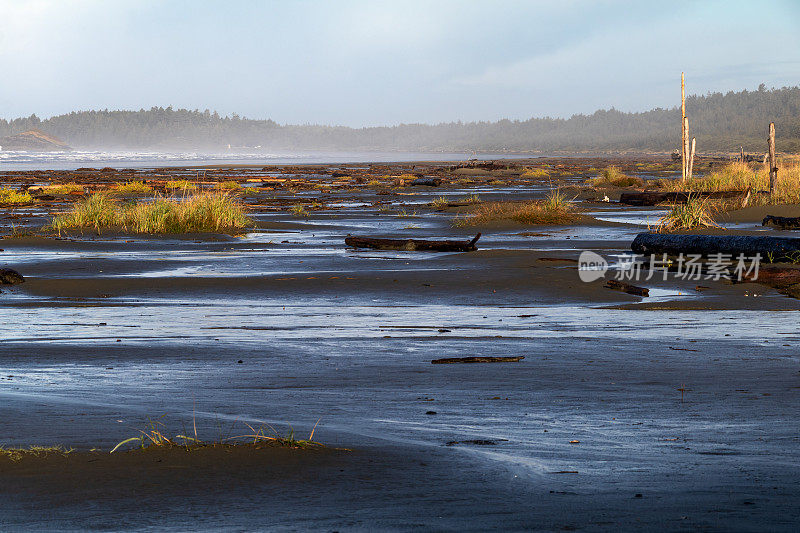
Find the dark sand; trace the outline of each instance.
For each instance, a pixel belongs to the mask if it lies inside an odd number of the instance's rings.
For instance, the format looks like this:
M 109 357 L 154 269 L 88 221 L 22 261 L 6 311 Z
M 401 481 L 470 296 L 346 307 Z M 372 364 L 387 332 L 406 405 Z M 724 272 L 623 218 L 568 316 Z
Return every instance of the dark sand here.
M 800 374 L 798 302 L 762 285 L 704 281 L 646 280 L 652 296 L 644 299 L 579 281 L 574 261 L 584 248 L 608 255 L 629 250 L 631 240 L 657 210 L 586 204 L 593 221 L 570 227 L 449 228 L 450 213 L 436 213 L 424 204 L 443 193 L 458 198 L 474 192 L 466 186 L 375 193 L 331 192 L 324 199 L 366 206 L 321 209 L 302 219 L 278 209 L 255 212 L 260 229 L 243 236 L 184 236 L 175 238 L 85 234 L 59 240 L 30 237 L 1 239 L 3 262 L 27 276 L 26 284 L 0 289 L 0 317 L 6 325 L 0 340 L 0 400 L 3 406 L 0 445 L 63 444 L 78 451 L 70 455 L 0 462 L 0 530 L 413 530 L 628 530 L 795 531 L 800 523 L 797 500 Z M 304 439 L 321 417 L 314 438 L 331 446 L 327 450 L 245 449 L 167 450 L 106 454 L 116 444 L 161 415 L 170 434 L 185 433 L 195 420 L 201 437 L 213 439 L 266 423 Z M 460 238 L 484 231 L 477 253 L 460 254 L 354 251 L 343 247 L 345 234 Z M 518 364 L 430 365 L 432 358 L 525 355 Z M 477 193 L 487 198 L 541 198 L 543 188 L 511 185 Z M 304 192 L 270 192 L 289 205 Z M 374 200 L 392 201 L 392 212 L 368 205 Z M 47 217 L 30 208 L 29 224 Z M 790 234 L 754 226 L 737 230 Z M 414 216 L 396 216 L 400 207 Z

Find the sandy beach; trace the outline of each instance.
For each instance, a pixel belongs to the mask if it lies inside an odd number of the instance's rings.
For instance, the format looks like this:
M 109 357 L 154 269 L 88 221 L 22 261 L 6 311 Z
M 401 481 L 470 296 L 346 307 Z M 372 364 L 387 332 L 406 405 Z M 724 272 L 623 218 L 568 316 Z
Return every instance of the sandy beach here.
M 621 191 L 596 192 L 581 185 L 611 163 L 647 180 L 676 175 L 667 157 L 534 159 L 487 163 L 439 162 L 163 169 L 3 172 L 3 182 L 32 191 L 56 182 L 77 182 L 84 191 L 60 196 L 42 189 L 33 205 L 3 209 L 0 264 L 25 276 L 25 283 L 0 288 L 0 398 L 3 404 L 1 446 L 62 445 L 75 451 L 13 461 L 0 457 L 0 525 L 4 530 L 171 529 L 370 530 L 584 530 L 637 529 L 733 531 L 797 529 L 799 377 L 797 317 L 800 301 L 762 284 L 652 278 L 639 284 L 651 289 L 647 298 L 607 289 L 602 278 L 587 284 L 578 277 L 577 258 L 586 249 L 610 258 L 630 251 L 632 239 L 662 217 L 665 207 L 632 207 L 616 203 Z M 78 197 L 136 178 L 161 191 L 168 180 L 189 179 L 208 189 L 232 179 L 246 188 L 241 197 L 255 225 L 237 234 L 136 235 L 122 232 L 48 232 L 40 229 Z M 145 427 L 149 416 L 177 435 L 194 426 L 204 439 L 217 440 L 263 424 L 323 443 L 320 449 L 213 447 L 107 451 Z M 470 215 L 473 205 L 431 206 L 440 197 L 456 204 L 475 194 L 483 201 L 542 199 L 556 186 L 582 208 L 572 225 L 530 226 L 508 221 L 455 228 L 451 219 Z M 343 244 L 347 235 L 470 240 L 480 230 L 477 252 L 443 253 L 352 249 Z M 765 207 L 732 213 L 724 231 L 750 235 L 791 236 L 793 232 L 761 227 Z M 438 357 L 525 356 L 517 363 L 430 365 Z M 521 167 L 547 167 L 549 176 L 524 177 Z M 410 185 L 417 178 L 440 178 L 438 186 Z M 409 174 L 402 184 L 385 177 Z

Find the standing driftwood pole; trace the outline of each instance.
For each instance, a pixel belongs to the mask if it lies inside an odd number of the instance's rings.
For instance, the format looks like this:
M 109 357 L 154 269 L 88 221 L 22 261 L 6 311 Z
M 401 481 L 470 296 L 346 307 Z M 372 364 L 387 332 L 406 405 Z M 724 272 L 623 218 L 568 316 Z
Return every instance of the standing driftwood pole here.
M 688 117 L 684 117 L 684 146 L 683 148 L 685 156 L 684 163 L 684 178 L 689 177 L 689 154 L 690 150 L 689 131 Z
M 686 180 L 687 162 L 687 152 L 686 148 L 687 138 L 686 116 L 685 103 L 685 87 L 684 74 L 682 71 L 681 76 L 681 117 L 682 115 L 681 124 L 682 129 L 681 148 L 682 172 L 682 180 Z
M 769 161 L 770 169 L 769 173 L 770 183 L 770 192 L 773 197 L 776 193 L 777 185 L 777 174 L 778 170 L 776 162 L 775 143 L 775 129 L 774 122 L 771 122 L 769 126 L 768 148 L 769 154 Z
M 696 143 L 696 139 L 692 136 L 691 144 L 691 148 L 688 167 L 688 171 L 687 175 L 690 180 L 692 178 L 693 170 L 693 163 L 695 155 Z
M 744 147 L 740 146 L 740 157 L 739 161 L 742 163 L 744 163 L 744 155 L 743 148 Z

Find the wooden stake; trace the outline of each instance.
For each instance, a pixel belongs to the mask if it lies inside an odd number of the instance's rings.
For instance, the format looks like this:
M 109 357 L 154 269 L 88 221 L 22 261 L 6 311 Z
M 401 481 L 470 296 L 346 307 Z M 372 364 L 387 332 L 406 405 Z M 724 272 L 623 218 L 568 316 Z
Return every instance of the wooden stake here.
M 693 172 L 693 163 L 695 155 L 696 139 L 692 136 L 691 144 L 691 148 L 689 161 L 688 168 L 688 178 L 691 179 Z
M 770 191 L 771 195 L 775 195 L 777 191 L 777 174 L 778 170 L 776 162 L 775 143 L 775 129 L 774 122 L 771 122 L 769 126 L 768 149 L 770 170 L 769 174 L 770 180 Z
M 743 147 L 740 146 L 740 162 L 744 163 L 744 156 Z
M 686 145 L 687 135 L 686 127 L 685 94 L 685 87 L 684 74 L 682 71 L 681 76 L 681 113 L 682 117 L 681 122 L 682 129 L 681 146 L 682 174 L 682 181 L 686 179 L 687 161 Z

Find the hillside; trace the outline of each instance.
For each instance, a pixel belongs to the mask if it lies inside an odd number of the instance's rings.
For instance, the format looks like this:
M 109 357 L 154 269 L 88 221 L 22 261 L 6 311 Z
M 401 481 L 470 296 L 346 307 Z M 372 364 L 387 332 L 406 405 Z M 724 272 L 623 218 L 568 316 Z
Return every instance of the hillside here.
M 272 150 L 390 150 L 413 151 L 671 151 L 678 148 L 680 136 L 680 112 L 677 108 L 628 113 L 612 109 L 598 111 L 590 115 L 575 115 L 567 119 L 539 118 L 485 122 L 426 124 L 404 124 L 387 127 L 354 128 L 316 125 L 280 125 L 271 120 L 251 120 L 234 115 L 223 117 L 214 112 L 155 107 L 148 110 L 130 111 L 85 111 L 56 116 L 43 121 L 36 116 L 0 121 L 0 136 L 38 128 L 63 138 L 73 146 L 84 148 L 221 150 L 227 147 Z M 738 151 L 740 146 L 749 151 L 764 151 L 768 122 L 776 122 L 778 151 L 800 152 L 800 86 L 768 90 L 762 85 L 756 90 L 687 97 L 687 114 L 700 151 Z
M 16 134 L 10 135 L 0 138 L 0 150 L 11 151 L 37 151 L 41 152 L 48 151 L 59 151 L 70 150 L 69 146 L 59 139 L 38 130 L 29 130 Z

